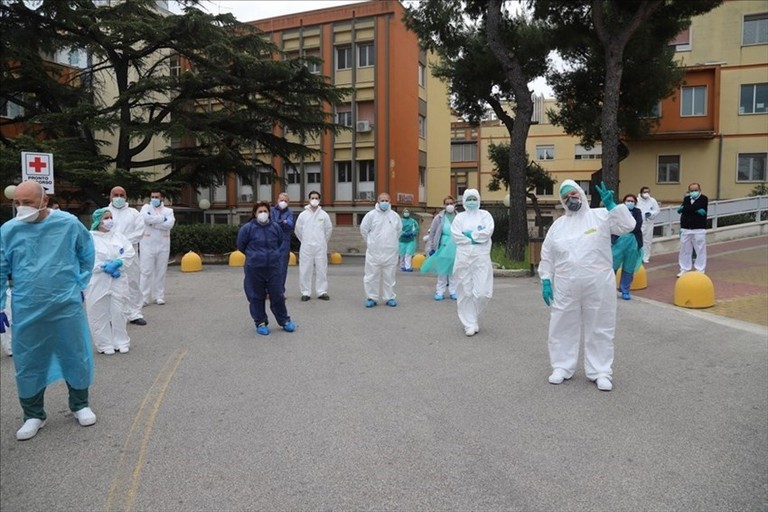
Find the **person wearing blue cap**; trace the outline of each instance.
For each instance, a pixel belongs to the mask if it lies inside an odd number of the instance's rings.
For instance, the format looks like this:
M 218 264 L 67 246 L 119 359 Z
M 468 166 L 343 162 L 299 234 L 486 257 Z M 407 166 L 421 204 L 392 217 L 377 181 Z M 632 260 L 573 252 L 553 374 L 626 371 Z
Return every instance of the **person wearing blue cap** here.
M 91 280 L 85 293 L 88 318 L 94 345 L 99 353 L 111 355 L 116 352 L 127 353 L 130 347 L 130 339 L 126 330 L 127 318 L 125 304 L 129 297 L 128 269 L 135 264 L 135 252 L 129 239 L 115 229 L 112 213 L 109 208 L 96 209 L 92 216 L 93 220 L 91 228 L 95 251 L 95 261 Z
M 83 224 L 72 214 L 47 208 L 48 199 L 42 185 L 33 181 L 25 181 L 16 188 L 14 195 L 17 216 L 0 227 L 0 333 L 6 329 L 5 300 L 9 274 L 13 276 L 13 353 L 17 387 L 24 423 L 16 434 L 17 440 L 28 440 L 35 436 L 48 420 L 44 405 L 44 395 L 47 386 L 60 380 L 65 380 L 69 393 L 69 408 L 81 426 L 94 425 L 96 417 L 89 405 L 89 389 L 95 377 L 91 341 L 82 295 L 90 280 L 94 261 L 93 239 Z

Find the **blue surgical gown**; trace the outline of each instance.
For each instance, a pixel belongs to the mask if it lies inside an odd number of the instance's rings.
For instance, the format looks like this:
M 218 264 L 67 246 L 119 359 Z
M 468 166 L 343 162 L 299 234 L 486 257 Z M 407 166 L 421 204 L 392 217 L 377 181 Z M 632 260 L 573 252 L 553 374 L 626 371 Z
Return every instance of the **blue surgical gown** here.
M 14 283 L 12 294 L 13 336 L 12 345 L 19 398 L 30 398 L 55 381 L 65 379 L 74 389 L 86 389 L 93 383 L 94 369 L 91 337 L 81 294 L 89 282 L 94 263 L 94 246 L 90 233 L 76 217 L 66 212 L 52 210 L 42 222 L 26 223 L 13 219 L 0 226 L 0 310 L 5 307 L 7 277 L 11 273 Z

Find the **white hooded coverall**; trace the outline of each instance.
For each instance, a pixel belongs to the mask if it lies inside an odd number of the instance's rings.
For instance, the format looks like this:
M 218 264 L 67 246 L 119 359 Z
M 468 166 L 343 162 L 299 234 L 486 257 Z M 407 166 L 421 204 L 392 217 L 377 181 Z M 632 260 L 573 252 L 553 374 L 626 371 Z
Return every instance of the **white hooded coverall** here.
M 299 283 L 302 296 L 311 296 L 313 269 L 315 273 L 315 288 L 318 296 L 328 293 L 327 269 L 328 265 L 327 246 L 332 233 L 332 225 L 329 215 L 319 205 L 314 211 L 310 205 L 306 205 L 304 210 L 300 213 L 296 221 L 294 232 L 301 243 L 299 254 Z
M 111 231 L 118 232 L 124 235 L 132 245 L 137 257 L 135 263 L 126 269 L 119 269 L 127 275 L 129 289 L 125 304 L 126 317 L 129 322 L 143 317 L 142 312 L 143 297 L 140 287 L 140 267 L 138 259 L 139 249 L 139 244 L 144 234 L 145 226 L 139 211 L 127 205 L 121 208 L 115 208 L 111 202 L 108 207 L 112 215 L 114 226 Z
M 457 307 L 459 319 L 466 330 L 472 329 L 477 333 L 479 329 L 479 319 L 493 295 L 493 272 L 491 260 L 492 235 L 495 227 L 492 215 L 485 210 L 478 209 L 473 211 L 467 210 L 457 214 L 451 226 L 451 236 L 456 245 L 456 255 L 454 265 L 454 276 L 456 281 Z M 480 204 L 480 195 L 476 189 L 466 189 L 463 195 L 464 205 L 468 196 L 477 197 Z M 471 240 L 463 233 L 471 230 Z
M 616 319 L 616 284 L 612 264 L 611 234 L 619 235 L 632 231 L 636 222 L 625 205 L 620 203 L 610 211 L 604 208 L 591 209 L 583 189 L 572 180 L 564 180 L 560 188 L 569 185 L 577 189 L 582 201 L 580 209 L 575 212 L 568 210 L 552 224 L 543 243 L 538 271 L 541 279 L 552 280 L 553 296 L 549 329 L 549 351 L 552 369 L 562 369 L 566 378 L 571 378 L 577 367 L 582 324 L 584 335 L 584 366 L 587 379 L 594 381 L 600 377 L 611 377 L 614 352 L 614 338 Z
M 381 210 L 378 203 L 373 210 L 369 211 L 364 217 L 360 227 L 361 234 L 367 245 L 365 261 L 364 290 L 368 299 L 378 302 L 380 295 L 379 290 L 381 285 L 381 297 L 386 301 L 397 298 L 394 290 L 399 254 L 399 240 L 402 228 L 402 223 L 398 214 L 390 209 L 385 211 Z
M 85 301 L 89 325 L 94 344 L 98 352 L 112 352 L 129 348 L 130 340 L 126 328 L 125 302 L 129 292 L 128 276 L 127 272 L 135 263 L 135 254 L 132 244 L 123 234 L 113 231 L 106 232 L 92 231 L 95 251 L 95 259 L 92 277 L 85 293 Z M 102 270 L 101 264 L 120 258 L 124 263 L 119 269 L 121 276 L 114 278 Z
M 643 262 L 648 263 L 651 255 L 654 224 L 654 220 L 658 215 L 660 211 L 660 207 L 656 199 L 649 195 L 649 199 L 645 199 L 638 194 L 636 207 L 639 208 L 643 216 L 643 223 L 641 227 L 641 231 L 643 240 Z M 646 216 L 649 212 L 651 216 Z
M 164 301 L 165 279 L 170 251 L 170 232 L 175 223 L 173 210 L 162 205 L 156 208 L 146 203 L 142 208 L 140 214 L 145 226 L 144 234 L 140 244 L 141 290 L 144 303 L 149 303 L 151 299 Z

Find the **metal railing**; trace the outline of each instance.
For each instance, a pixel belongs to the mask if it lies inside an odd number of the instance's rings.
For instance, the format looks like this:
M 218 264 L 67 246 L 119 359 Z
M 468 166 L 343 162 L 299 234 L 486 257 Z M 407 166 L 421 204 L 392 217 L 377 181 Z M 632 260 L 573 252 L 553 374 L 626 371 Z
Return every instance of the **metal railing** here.
M 759 221 L 761 218 L 761 213 L 768 211 L 768 195 L 762 195 L 760 196 L 748 197 L 736 199 L 713 201 L 708 202 L 708 213 L 707 218 L 711 220 L 713 229 L 718 227 L 718 219 L 735 215 L 746 214 L 754 216 L 754 221 Z M 677 212 L 678 205 L 661 208 L 658 215 L 654 220 L 654 228 L 655 232 L 660 226 L 662 229 L 662 236 L 670 236 L 679 233 L 680 216 Z

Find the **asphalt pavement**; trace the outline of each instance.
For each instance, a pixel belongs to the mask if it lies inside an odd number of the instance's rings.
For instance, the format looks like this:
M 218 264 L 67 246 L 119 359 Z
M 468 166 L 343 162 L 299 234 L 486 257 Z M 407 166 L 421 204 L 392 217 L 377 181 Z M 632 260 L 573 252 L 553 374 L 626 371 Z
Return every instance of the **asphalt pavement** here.
M 288 310 L 298 327 L 293 334 L 277 329 L 267 337 L 256 335 L 242 290 L 242 269 L 208 265 L 199 273 L 182 273 L 178 266 L 168 269 L 167 305 L 145 307 L 146 327 L 130 325 L 131 353 L 96 356 L 96 381 L 91 390 L 91 404 L 99 421 L 83 429 L 68 410 L 64 383 L 57 383 L 46 392 L 48 423 L 34 439 L 19 443 L 14 432 L 22 425 L 10 357 L 0 360 L 0 509 L 4 511 L 436 511 L 768 511 L 768 329 L 761 325 L 675 307 L 656 300 L 619 301 L 613 392 L 599 392 L 579 368 L 572 379 L 557 387 L 546 382 L 550 371 L 546 344 L 549 309 L 542 303 L 538 278 L 496 278 L 493 298 L 475 337 L 466 338 L 457 317 L 455 301 L 433 301 L 435 277 L 398 272 L 398 307 L 363 308 L 362 258 L 348 258 L 329 269 L 330 301 L 299 302 L 298 267 L 289 268 Z

